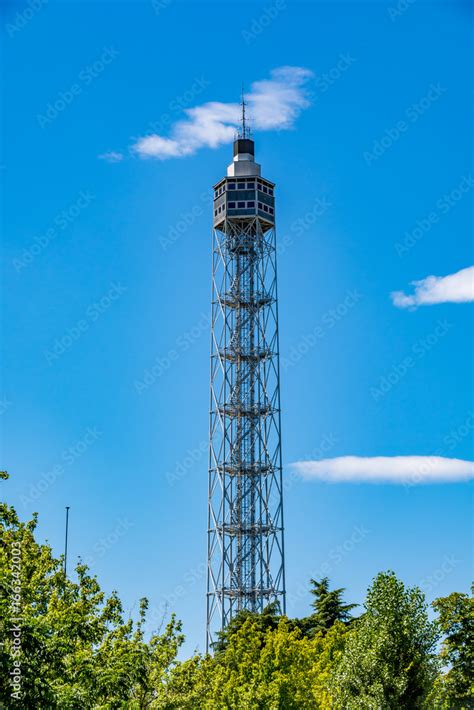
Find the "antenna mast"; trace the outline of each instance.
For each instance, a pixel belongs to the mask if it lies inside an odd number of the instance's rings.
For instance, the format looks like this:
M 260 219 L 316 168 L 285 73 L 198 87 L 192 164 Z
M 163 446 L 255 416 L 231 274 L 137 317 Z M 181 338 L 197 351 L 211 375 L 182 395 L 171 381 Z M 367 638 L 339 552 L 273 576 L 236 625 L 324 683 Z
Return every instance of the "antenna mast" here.
M 244 139 L 248 137 L 248 130 L 246 126 L 246 111 L 245 113 L 246 105 L 244 95 L 244 88 L 242 83 L 241 103 L 242 109 L 242 115 L 241 119 L 242 125 L 242 136 L 240 136 Z
M 69 512 L 70 506 L 66 506 L 66 514 L 65 535 L 65 543 L 64 564 L 64 574 L 66 577 L 67 573 L 67 562 L 68 540 L 68 532 L 69 516 Z

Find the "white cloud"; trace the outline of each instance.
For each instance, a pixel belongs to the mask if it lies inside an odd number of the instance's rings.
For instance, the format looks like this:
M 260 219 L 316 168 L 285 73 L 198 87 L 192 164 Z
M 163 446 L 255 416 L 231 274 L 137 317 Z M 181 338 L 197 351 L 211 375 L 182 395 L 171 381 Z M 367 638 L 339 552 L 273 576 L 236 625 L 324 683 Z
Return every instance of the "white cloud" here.
M 107 162 L 112 163 L 116 163 L 122 161 L 124 157 L 122 153 L 115 151 L 111 151 L 98 155 L 99 159 L 104 160 Z
M 399 291 L 391 293 L 391 297 L 394 305 L 400 308 L 411 308 L 421 305 L 429 305 L 449 302 L 456 303 L 474 301 L 474 266 L 470 266 L 455 273 L 444 277 L 430 276 L 419 281 L 414 281 L 410 284 L 416 287 L 413 295 L 408 295 L 403 292 Z
M 395 484 L 406 483 L 412 484 L 443 483 L 466 481 L 474 478 L 474 462 L 437 456 L 421 456 L 369 457 L 346 456 L 313 461 L 300 461 L 290 465 L 303 477 L 309 480 L 318 480 L 334 483 L 391 483 Z
M 155 158 L 160 160 L 191 155 L 203 147 L 216 148 L 223 144 L 232 142 L 240 122 L 241 110 L 239 103 L 208 102 L 199 106 L 185 109 L 186 119 L 177 122 L 172 126 L 168 137 L 152 134 L 138 139 L 131 149 L 142 158 Z M 270 79 L 254 82 L 249 93 L 245 95 L 252 127 L 259 130 L 290 129 L 301 112 L 310 105 L 304 85 L 313 74 L 310 70 L 299 67 L 284 66 L 273 70 Z

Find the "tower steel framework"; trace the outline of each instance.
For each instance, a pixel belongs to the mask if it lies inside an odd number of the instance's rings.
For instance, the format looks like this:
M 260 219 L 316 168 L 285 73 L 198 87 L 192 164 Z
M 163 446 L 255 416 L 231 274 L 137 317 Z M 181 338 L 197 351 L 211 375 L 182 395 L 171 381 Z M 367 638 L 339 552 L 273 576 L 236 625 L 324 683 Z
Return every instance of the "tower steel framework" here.
M 234 145 L 234 158 L 225 178 L 214 186 L 214 229 L 213 233 L 210 434 L 207 599 L 207 648 L 211 650 L 217 635 L 239 610 L 262 611 L 268 603 L 278 601 L 282 612 L 285 612 L 285 591 L 280 409 L 277 280 L 274 183 L 260 177 L 260 166 L 254 161 L 254 142 L 249 138 L 243 113 L 242 130 Z

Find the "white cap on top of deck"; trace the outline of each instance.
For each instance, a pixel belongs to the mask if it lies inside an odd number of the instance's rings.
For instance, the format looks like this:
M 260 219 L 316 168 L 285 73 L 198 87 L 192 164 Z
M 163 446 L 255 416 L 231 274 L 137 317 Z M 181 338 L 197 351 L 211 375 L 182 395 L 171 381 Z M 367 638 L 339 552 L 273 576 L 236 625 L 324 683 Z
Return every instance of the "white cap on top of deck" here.
M 234 142 L 234 155 L 233 162 L 227 167 L 227 177 L 261 176 L 261 166 L 255 162 L 254 155 L 254 141 L 248 138 L 237 138 Z

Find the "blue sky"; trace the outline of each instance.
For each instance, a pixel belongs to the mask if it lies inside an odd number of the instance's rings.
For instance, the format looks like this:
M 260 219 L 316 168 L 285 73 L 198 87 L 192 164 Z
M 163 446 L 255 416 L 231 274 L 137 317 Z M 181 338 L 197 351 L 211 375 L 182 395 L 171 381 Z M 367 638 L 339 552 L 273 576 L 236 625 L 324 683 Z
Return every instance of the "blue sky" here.
M 429 600 L 454 590 L 466 591 L 472 574 L 472 482 L 416 484 L 411 475 L 395 484 L 363 482 L 383 464 L 393 473 L 393 457 L 423 456 L 471 461 L 474 424 L 472 302 L 452 302 L 452 283 L 409 285 L 428 277 L 453 275 L 472 265 L 472 130 L 470 13 L 465 3 L 187 3 L 177 0 L 150 2 L 39 2 L 6 4 L 3 11 L 4 118 L 2 166 L 4 205 L 1 421 L 3 460 L 12 477 L 4 490 L 24 518 L 39 511 L 39 534 L 62 553 L 65 505 L 70 505 L 70 559 L 86 558 L 108 592 L 116 587 L 129 610 L 146 594 L 158 621 L 166 603 L 183 619 L 188 651 L 204 644 L 211 239 L 210 187 L 224 175 L 232 153 L 228 142 L 213 148 L 196 145 L 182 157 L 145 157 L 135 146 L 152 133 L 172 140 L 184 110 L 212 102 L 237 103 L 242 82 L 251 97 L 279 66 L 307 69 L 289 114 L 274 118 L 278 105 L 253 106 L 257 158 L 264 176 L 277 183 L 279 275 L 288 610 L 293 616 L 308 612 L 308 578 L 326 573 L 335 585 L 347 587 L 348 600 L 360 602 L 373 575 L 391 567 L 409 584 L 421 584 Z M 307 477 L 291 463 L 363 456 L 350 483 L 328 483 L 329 472 L 313 465 Z M 424 305 L 435 289 L 437 304 Z M 438 471 L 436 460 L 428 459 L 429 471 Z

